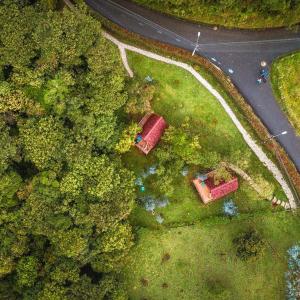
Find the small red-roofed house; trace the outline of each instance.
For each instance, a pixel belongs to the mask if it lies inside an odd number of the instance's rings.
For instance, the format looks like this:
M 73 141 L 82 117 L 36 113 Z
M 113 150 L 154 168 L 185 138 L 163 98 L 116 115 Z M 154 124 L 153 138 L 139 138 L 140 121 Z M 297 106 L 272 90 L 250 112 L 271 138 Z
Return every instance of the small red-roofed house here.
M 193 182 L 202 200 L 205 204 L 212 202 L 221 198 L 238 189 L 238 181 L 237 177 L 234 177 L 230 180 L 226 182 L 221 182 L 217 185 L 214 184 L 214 180 L 212 174 L 214 172 L 207 174 L 206 179 L 203 180 L 198 178 L 194 179 Z
M 150 113 L 146 115 L 145 115 L 139 124 L 142 128 L 142 132 L 138 134 L 136 139 L 136 143 L 135 145 L 146 155 L 156 146 L 164 132 L 167 127 L 167 123 L 165 122 L 164 118 L 154 113 Z

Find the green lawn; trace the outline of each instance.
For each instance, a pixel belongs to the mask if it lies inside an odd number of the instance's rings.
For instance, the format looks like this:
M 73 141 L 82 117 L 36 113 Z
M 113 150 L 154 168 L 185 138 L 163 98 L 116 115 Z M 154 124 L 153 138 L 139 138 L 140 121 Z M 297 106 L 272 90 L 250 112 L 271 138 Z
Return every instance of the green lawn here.
M 279 102 L 282 108 L 286 113 L 290 121 L 295 128 L 298 134 L 300 134 L 300 52 L 298 52 L 280 59 L 276 60 L 272 67 L 272 71 L 271 75 L 273 87 L 276 94 Z
M 191 182 L 194 173 L 192 169 L 190 173 L 187 177 L 183 177 L 180 173 L 176 178 L 176 183 L 174 195 L 170 199 L 170 203 L 167 207 L 156 209 L 156 212 L 162 215 L 165 220 L 163 226 L 177 226 L 183 224 L 193 224 L 205 219 L 223 215 L 222 214 L 223 200 L 214 203 L 210 205 L 204 205 L 200 199 Z M 225 199 L 233 199 L 238 208 L 240 214 L 246 214 L 268 210 L 270 210 L 270 202 L 266 201 L 260 199 L 255 191 L 244 181 L 240 180 L 240 187 L 238 191 L 233 194 L 228 195 Z M 125 156 L 125 162 L 127 166 L 135 172 L 138 177 L 144 169 L 155 163 L 151 155 L 146 157 L 137 150 L 135 148 Z M 155 228 L 160 228 L 161 226 L 155 221 L 155 216 L 145 211 L 143 207 L 136 205 L 136 208 L 130 218 L 133 225 Z M 152 189 L 151 184 L 145 184 L 146 188 L 145 192 L 139 192 L 139 196 L 152 195 L 156 195 L 156 192 Z M 146 180 L 151 182 L 151 176 Z M 280 191 L 278 187 L 278 195 Z
M 251 218 L 246 221 L 233 220 L 229 223 L 211 225 L 204 222 L 194 226 L 172 228 L 164 230 L 158 230 L 140 229 L 137 246 L 132 250 L 130 262 L 123 274 L 131 300 L 149 299 L 184 299 L 188 300 L 205 299 L 245 299 L 249 300 L 266 299 L 284 299 L 285 287 L 284 273 L 287 268 L 286 250 L 294 243 L 299 240 L 299 232 L 300 218 L 284 212 L 273 214 L 268 214 Z M 267 246 L 262 256 L 254 261 L 241 261 L 236 256 L 232 240 L 236 235 L 253 226 L 260 232 L 267 241 Z M 169 260 L 162 259 L 166 254 L 170 256 Z
M 220 154 L 222 159 L 241 166 L 253 179 L 261 175 L 267 181 L 274 185 L 276 195 L 284 200 L 285 198 L 278 183 L 274 179 L 271 173 L 263 166 L 255 155 L 250 149 L 233 123 L 217 100 L 189 73 L 175 66 L 165 64 L 128 51 L 128 60 L 133 69 L 136 77 L 137 75 L 142 81 L 147 75 L 151 75 L 155 79 L 156 92 L 152 107 L 154 111 L 163 116 L 169 124 L 179 128 L 186 119 L 192 126 L 195 134 L 200 135 L 200 142 L 203 152 L 209 152 L 212 148 Z M 152 153 L 146 157 L 134 149 L 126 156 L 126 164 L 135 171 L 136 175 L 139 175 L 145 167 L 155 163 Z M 245 191 L 243 196 L 247 199 L 249 198 L 245 194 L 251 194 L 252 191 Z M 179 194 L 181 189 L 177 189 Z M 187 196 L 187 191 L 183 193 Z M 189 195 L 195 195 L 190 192 Z M 254 197 L 250 195 L 250 199 Z M 185 186 L 190 185 L 185 183 Z
M 210 205 L 203 205 L 190 182 L 197 170 L 196 166 L 190 168 L 189 174 L 185 177 L 180 174 L 174 174 L 175 182 L 175 194 L 169 198 L 170 204 L 164 208 L 155 209 L 165 220 L 161 225 L 156 222 L 155 216 L 148 212 L 138 204 L 129 218 L 137 233 L 136 245 L 131 253 L 130 262 L 122 274 L 130 295 L 130 299 L 242 299 L 282 299 L 284 294 L 284 273 L 287 268 L 285 254 L 288 247 L 297 242 L 299 223 L 298 218 L 286 213 L 280 208 L 272 208 L 269 202 L 260 199 L 256 192 L 243 180 L 239 179 L 240 189 L 224 199 L 233 199 L 238 208 L 239 215 L 231 221 L 222 214 L 223 199 Z M 213 146 L 223 159 L 239 165 L 254 179 L 262 175 L 265 181 L 274 186 L 274 193 L 284 200 L 283 191 L 269 172 L 258 160 L 245 143 L 240 134 L 216 99 L 187 72 L 178 68 L 129 52 L 128 57 L 136 76 L 143 80 L 149 74 L 155 79 L 156 92 L 152 105 L 154 111 L 164 116 L 169 124 L 179 127 L 187 118 L 192 125 L 194 133 L 201 136 L 201 150 L 205 153 Z M 270 244 L 267 248 L 263 257 L 256 262 L 242 262 L 236 258 L 232 240 L 237 234 L 251 227 L 255 227 Z M 123 156 L 125 164 L 139 176 L 150 166 L 156 164 L 153 152 L 146 157 L 135 148 Z M 164 196 L 158 195 L 151 185 L 151 175 L 145 180 L 146 192 L 139 192 L 139 196 L 146 195 Z M 162 256 L 167 253 L 171 256 L 168 261 L 162 262 Z

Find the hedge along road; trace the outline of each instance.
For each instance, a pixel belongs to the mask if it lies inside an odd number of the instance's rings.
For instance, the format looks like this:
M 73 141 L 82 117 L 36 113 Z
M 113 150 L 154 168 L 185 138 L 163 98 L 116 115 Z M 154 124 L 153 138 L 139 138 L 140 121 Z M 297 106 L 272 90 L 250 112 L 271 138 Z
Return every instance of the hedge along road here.
M 197 53 L 207 58 L 221 69 L 231 80 L 247 100 L 273 136 L 286 130 L 288 134 L 276 138 L 284 148 L 300 172 L 300 137 L 296 136 L 295 131 L 278 105 L 274 96 L 269 82 L 259 85 L 256 81 L 260 68 L 260 61 L 266 61 L 268 65 L 278 56 L 300 49 L 300 33 L 295 33 L 285 29 L 272 29 L 257 31 L 218 28 L 217 31 L 212 27 L 190 23 L 155 12 L 125 0 L 84 0 L 91 8 L 122 27 L 146 37 L 192 51 L 196 47 L 197 32 L 201 31 Z

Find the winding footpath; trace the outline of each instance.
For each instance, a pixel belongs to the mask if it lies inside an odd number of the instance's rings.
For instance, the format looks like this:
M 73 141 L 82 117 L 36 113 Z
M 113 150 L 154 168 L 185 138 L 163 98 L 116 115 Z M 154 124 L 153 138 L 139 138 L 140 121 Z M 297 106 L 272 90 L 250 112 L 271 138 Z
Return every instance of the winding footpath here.
M 276 204 L 281 205 L 285 208 L 289 208 L 294 209 L 297 207 L 294 196 L 289 187 L 282 174 L 275 164 L 269 159 L 260 146 L 258 146 L 240 122 L 230 107 L 225 100 L 206 80 L 196 71 L 189 65 L 185 63 L 173 60 L 154 53 L 149 51 L 143 50 L 139 48 L 121 42 L 112 36 L 105 32 L 102 34 L 109 40 L 119 47 L 124 66 L 128 73 L 131 78 L 133 73 L 128 64 L 126 54 L 126 50 L 128 50 L 165 63 L 177 66 L 189 72 L 217 99 L 242 135 L 245 141 L 252 150 L 263 164 L 267 167 L 279 183 L 283 189 L 289 201 L 289 206 L 279 200 L 278 199 L 278 203 L 274 202 Z
M 239 90 L 268 129 L 271 134 L 277 134 L 283 131 L 289 131 L 286 135 L 279 136 L 278 139 L 300 172 L 300 137 L 296 136 L 295 131 L 278 105 L 274 97 L 270 83 L 258 86 L 256 81 L 260 67 L 260 61 L 266 61 L 269 66 L 276 57 L 293 51 L 300 50 L 300 34 L 284 29 L 277 29 L 257 31 L 243 30 L 231 30 L 220 28 L 216 30 L 212 27 L 190 23 L 155 12 L 125 0 L 84 0 L 94 10 L 122 27 L 146 37 L 192 51 L 195 47 L 195 41 L 197 37 L 197 32 L 201 32 L 197 53 L 207 58 L 225 73 Z

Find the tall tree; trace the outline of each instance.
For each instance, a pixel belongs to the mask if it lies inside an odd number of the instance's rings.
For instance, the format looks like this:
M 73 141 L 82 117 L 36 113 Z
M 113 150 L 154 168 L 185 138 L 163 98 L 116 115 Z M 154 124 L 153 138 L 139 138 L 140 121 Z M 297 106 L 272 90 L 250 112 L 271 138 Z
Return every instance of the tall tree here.
M 56 170 L 60 169 L 63 158 L 63 153 L 62 149 L 63 143 L 65 138 L 64 129 L 61 123 L 56 119 L 50 116 L 51 117 L 45 117 L 38 120 L 32 119 L 25 122 L 20 123 L 19 127 L 20 131 L 20 138 L 24 145 L 24 149 L 25 159 L 32 161 L 39 170 L 52 169 Z
M 134 175 L 122 165 L 119 155 L 115 150 L 124 124 L 119 113 L 127 99 L 124 73 L 117 49 L 102 37 L 100 24 L 89 15 L 83 3 L 73 11 L 65 9 L 60 12 L 53 10 L 56 1 L 0 1 L 0 139 L 1 143 L 0 160 L 0 299 L 127 299 L 115 275 L 125 261 L 133 240 L 132 230 L 127 221 L 135 200 Z
M 9 132 L 9 128 L 1 118 L 0 120 L 0 143 L 1 147 L 0 152 L 0 175 L 4 173 L 4 172 L 8 167 L 11 161 L 15 156 L 17 152 L 17 147 L 16 142 L 14 138 L 10 136 Z

